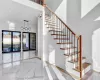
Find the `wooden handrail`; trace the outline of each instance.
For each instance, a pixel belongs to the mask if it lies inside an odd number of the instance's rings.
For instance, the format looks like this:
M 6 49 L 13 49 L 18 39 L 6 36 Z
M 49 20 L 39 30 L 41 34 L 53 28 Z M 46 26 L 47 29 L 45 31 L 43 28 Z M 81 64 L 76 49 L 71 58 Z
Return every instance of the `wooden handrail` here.
M 46 5 L 44 6 L 57 17 L 68 29 L 77 37 L 75 33 L 62 21 L 50 8 Z

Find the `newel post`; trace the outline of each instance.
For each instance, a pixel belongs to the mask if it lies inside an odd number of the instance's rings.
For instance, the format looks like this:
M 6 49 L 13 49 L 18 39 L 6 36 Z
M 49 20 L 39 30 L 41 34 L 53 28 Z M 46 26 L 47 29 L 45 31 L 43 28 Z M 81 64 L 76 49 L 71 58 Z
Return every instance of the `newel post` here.
M 82 80 L 82 35 L 80 35 L 80 40 L 79 38 L 80 42 L 79 40 L 80 48 L 80 77 Z

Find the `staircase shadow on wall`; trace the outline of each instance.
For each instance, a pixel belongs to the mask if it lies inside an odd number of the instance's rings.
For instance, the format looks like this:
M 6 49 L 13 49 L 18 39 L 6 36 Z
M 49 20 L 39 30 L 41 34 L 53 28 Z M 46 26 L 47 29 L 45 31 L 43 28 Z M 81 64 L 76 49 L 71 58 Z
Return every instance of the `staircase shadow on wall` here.
M 70 28 L 77 34 L 81 34 L 82 36 L 82 43 L 83 49 L 82 47 L 83 51 L 82 51 L 83 53 L 81 54 L 87 58 L 87 62 L 92 63 L 92 39 L 93 31 L 99 28 L 100 26 L 100 22 L 98 21 L 93 21 L 100 16 L 100 4 L 99 4 L 92 9 L 89 13 L 82 18 L 81 17 L 81 8 L 82 10 L 81 4 L 81 0 L 68 0 L 67 3 L 67 23 Z

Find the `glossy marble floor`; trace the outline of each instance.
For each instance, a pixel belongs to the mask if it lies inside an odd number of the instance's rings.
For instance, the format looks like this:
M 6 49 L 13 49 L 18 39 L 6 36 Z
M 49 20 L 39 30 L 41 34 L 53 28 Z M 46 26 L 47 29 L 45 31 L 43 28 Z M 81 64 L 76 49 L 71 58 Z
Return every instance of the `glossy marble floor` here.
M 19 61 L 20 59 L 21 58 L 19 53 L 17 53 L 13 55 L 9 54 L 4 54 L 3 57 L 3 63 L 7 63 L 6 64 L 0 65 L 0 80 L 49 80 L 49 77 L 48 79 L 47 74 L 44 68 L 43 69 L 43 65 L 42 61 L 36 58 L 34 58 L 33 57 L 35 57 L 35 55 L 31 55 L 31 52 L 30 54 L 25 53 L 24 57 L 23 55 L 23 59 L 22 61 Z M 100 74 L 95 72 L 91 72 L 93 73 L 90 75 L 86 75 L 89 77 L 82 80 L 100 80 Z M 17 62 L 12 62 L 12 61 L 16 61 Z M 71 79 L 67 79 L 65 80 L 69 80 Z M 31 58 L 32 58 L 34 59 L 28 59 Z M 23 60 L 25 59 L 26 59 L 28 60 Z M 29 56 L 33 56 L 31 57 Z
M 34 51 L 26 51 L 22 53 L 18 52 L 12 53 L 3 54 L 2 56 L 2 59 L 3 63 L 9 63 L 15 61 L 17 61 L 25 59 L 33 58 L 35 55 Z
M 20 61 L 22 62 L 18 61 L 20 62 L 9 63 L 1 65 L 0 66 L 0 80 L 49 80 L 47 77 L 47 76 L 44 70 L 42 62 L 38 59 L 36 58 L 28 60 L 26 60 Z
M 86 79 L 83 80 L 100 80 L 100 73 L 94 72 L 93 71 L 92 75 L 91 75 Z

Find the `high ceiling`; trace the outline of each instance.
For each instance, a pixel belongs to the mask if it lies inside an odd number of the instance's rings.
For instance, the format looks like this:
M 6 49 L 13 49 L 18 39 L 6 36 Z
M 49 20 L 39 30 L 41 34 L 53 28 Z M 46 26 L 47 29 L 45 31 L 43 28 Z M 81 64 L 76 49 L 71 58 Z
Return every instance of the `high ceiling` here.
M 0 0 L 0 11 L 1 9 L 0 14 L 0 23 L 10 21 L 20 23 L 22 23 L 23 20 L 29 20 L 30 22 L 30 24 L 36 24 L 37 22 L 37 18 L 40 12 L 39 11 L 34 9 L 21 4 L 14 2 L 11 0 Z

